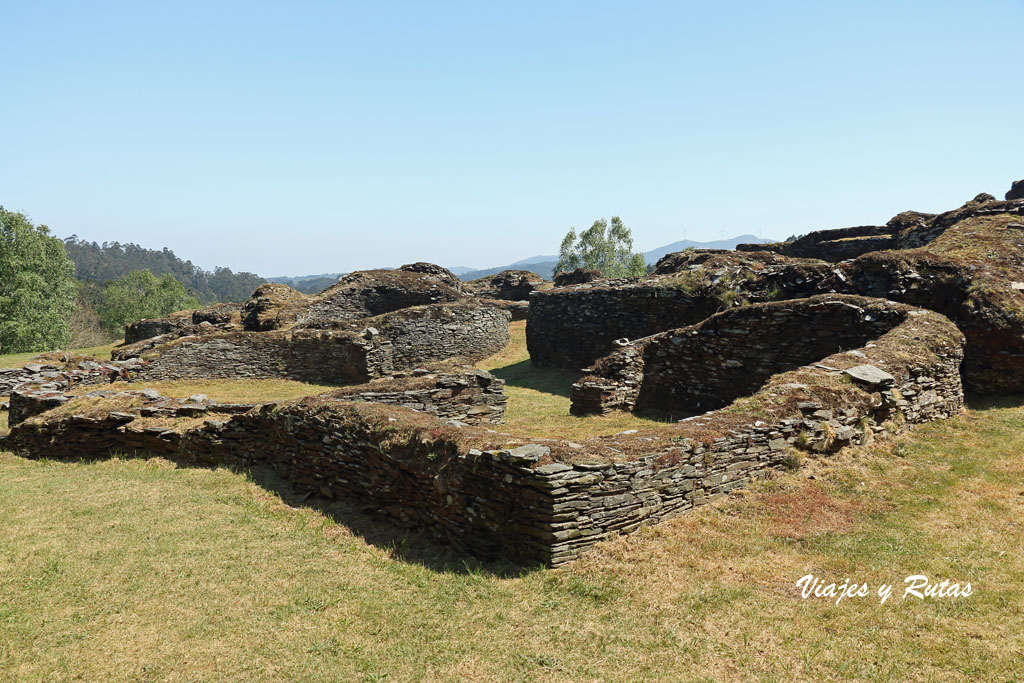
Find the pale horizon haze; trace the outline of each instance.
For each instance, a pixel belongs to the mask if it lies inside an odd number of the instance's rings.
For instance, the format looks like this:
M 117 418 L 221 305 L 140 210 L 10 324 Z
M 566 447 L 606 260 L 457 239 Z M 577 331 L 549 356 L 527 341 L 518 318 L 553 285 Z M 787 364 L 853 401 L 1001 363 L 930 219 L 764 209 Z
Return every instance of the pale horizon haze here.
M 339 272 L 419 261 L 484 268 L 555 252 L 568 227 L 587 228 L 595 218 L 621 215 L 641 252 L 685 238 L 704 241 L 748 233 L 778 239 L 816 229 L 882 223 L 902 210 L 942 211 L 985 191 L 1001 198 L 1012 180 L 1024 178 L 1024 88 L 1020 87 L 1024 2 L 734 2 L 152 3 L 2 3 L 0 69 L 6 100 L 0 115 L 4 151 L 0 174 L 0 205 L 48 225 L 57 236 L 167 248 L 207 270 L 219 265 L 269 276 Z

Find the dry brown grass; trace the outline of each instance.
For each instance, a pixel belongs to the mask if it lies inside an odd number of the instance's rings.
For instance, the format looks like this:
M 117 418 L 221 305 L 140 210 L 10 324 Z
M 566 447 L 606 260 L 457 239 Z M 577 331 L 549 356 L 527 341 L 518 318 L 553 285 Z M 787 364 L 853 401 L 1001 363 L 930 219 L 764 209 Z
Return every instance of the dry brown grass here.
M 184 380 L 150 381 L 134 383 L 118 382 L 101 386 L 94 385 L 77 387 L 72 393 L 81 394 L 101 389 L 117 390 L 118 391 L 151 388 L 166 396 L 177 398 L 185 398 L 197 394 L 203 394 L 212 400 L 222 403 L 265 403 L 290 400 L 319 394 L 336 389 L 335 386 L 319 385 L 291 380 L 270 379 L 229 380 L 223 379 L 192 379 Z
M 795 539 L 803 538 L 813 533 L 833 533 L 849 531 L 868 507 L 863 501 L 837 498 L 829 495 L 825 488 L 813 481 L 801 481 L 790 489 L 760 494 L 753 501 L 755 506 L 760 508 L 765 517 L 764 522 L 773 535 Z

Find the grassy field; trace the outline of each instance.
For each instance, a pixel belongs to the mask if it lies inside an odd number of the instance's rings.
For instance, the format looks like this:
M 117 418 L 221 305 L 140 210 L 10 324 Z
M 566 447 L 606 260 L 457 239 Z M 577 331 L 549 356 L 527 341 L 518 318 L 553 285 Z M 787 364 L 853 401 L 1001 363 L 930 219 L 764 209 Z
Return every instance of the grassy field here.
M 0 679 L 221 680 L 225 679 L 386 680 L 1018 680 L 1024 666 L 1024 399 L 972 402 L 968 413 L 954 420 L 922 426 L 892 445 L 849 451 L 772 478 L 717 505 L 600 545 L 582 559 L 558 571 L 477 563 L 346 504 L 296 503 L 287 487 L 266 473 L 178 467 L 163 459 L 116 459 L 92 463 L 34 461 L 0 453 Z M 490 361 L 510 382 L 510 420 L 531 421 L 531 395 L 565 405 L 559 385 L 547 390 L 511 356 Z M 883 606 L 876 597 L 802 600 L 795 581 L 809 572 L 835 582 L 895 583 L 895 593 Z M 973 595 L 956 599 L 902 599 L 903 578 L 913 574 L 972 583 Z
M 581 376 L 579 372 L 555 369 L 537 370 L 531 366 L 526 346 L 525 321 L 516 321 L 511 324 L 511 342 L 504 351 L 477 364 L 507 382 L 506 390 L 509 400 L 503 431 L 537 437 L 569 439 L 583 439 L 590 436 L 612 434 L 631 429 L 641 429 L 662 424 L 630 413 L 621 413 L 604 416 L 575 417 L 569 414 L 571 385 Z
M 26 352 L 28 353 L 6 354 L 0 354 L 0 368 L 21 367 L 39 355 L 39 352 Z M 88 356 L 92 356 L 101 360 L 110 360 L 110 354 L 112 350 L 119 342 L 115 342 L 107 345 L 73 350 L 72 352 L 79 355 Z

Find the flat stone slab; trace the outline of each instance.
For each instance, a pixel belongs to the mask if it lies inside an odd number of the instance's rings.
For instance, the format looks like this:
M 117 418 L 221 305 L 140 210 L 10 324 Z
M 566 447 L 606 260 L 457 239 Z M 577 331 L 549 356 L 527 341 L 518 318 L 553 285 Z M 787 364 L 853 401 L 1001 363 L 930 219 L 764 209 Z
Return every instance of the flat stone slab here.
M 891 384 L 895 382 L 895 377 L 875 366 L 871 365 L 860 365 L 844 370 L 844 373 L 854 379 L 870 385 Z

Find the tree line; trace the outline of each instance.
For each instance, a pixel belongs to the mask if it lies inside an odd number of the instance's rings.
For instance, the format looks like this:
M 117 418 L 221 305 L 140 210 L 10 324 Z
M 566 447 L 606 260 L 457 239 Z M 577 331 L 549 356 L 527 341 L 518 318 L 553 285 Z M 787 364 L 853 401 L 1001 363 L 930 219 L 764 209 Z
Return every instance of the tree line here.
M 63 241 L 52 235 L 46 225 L 35 225 L 23 214 L 0 208 L 0 354 L 98 345 L 121 337 L 125 324 L 219 301 L 245 301 L 264 280 L 251 273 L 233 273 L 229 268 L 217 268 L 211 273 L 179 258 L 169 249 L 153 250 L 130 244 L 85 242 L 73 236 Z M 584 268 L 600 271 L 604 277 L 638 277 L 647 272 L 642 254 L 634 252 L 631 232 L 617 215 L 609 222 L 601 218 L 579 235 L 573 227 L 562 241 L 556 272 Z
M 160 250 L 147 249 L 133 243 L 123 244 L 116 242 L 99 244 L 82 240 L 75 235 L 64 240 L 65 251 L 75 265 L 75 274 L 79 280 L 103 284 L 126 276 L 133 271 L 147 270 L 155 276 L 171 275 L 203 304 L 232 301 L 244 301 L 265 280 L 257 275 L 249 272 L 234 273 L 230 268 L 218 267 L 212 272 L 203 270 L 188 261 L 184 261 L 167 248 Z
M 201 270 L 188 261 L 182 261 L 169 250 L 148 250 L 133 244 L 83 242 L 76 237 L 61 241 L 44 225 L 34 225 L 24 214 L 0 208 L 0 354 L 100 345 L 121 337 L 125 325 L 143 318 L 162 317 L 170 313 L 221 301 L 245 301 L 264 280 L 251 273 L 234 273 L 225 267 L 211 272 Z

